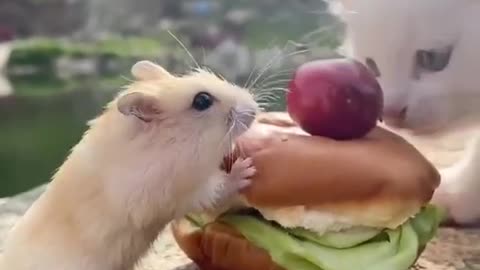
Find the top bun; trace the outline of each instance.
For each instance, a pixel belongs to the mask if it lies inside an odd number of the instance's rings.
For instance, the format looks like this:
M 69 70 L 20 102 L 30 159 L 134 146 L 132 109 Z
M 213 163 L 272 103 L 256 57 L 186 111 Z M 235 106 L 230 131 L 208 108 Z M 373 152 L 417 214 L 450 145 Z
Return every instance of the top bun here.
M 363 138 L 339 141 L 319 136 L 311 136 L 298 127 L 289 117 L 287 113 L 265 113 L 259 116 L 249 131 L 239 138 L 236 146 L 236 156 L 252 157 L 257 171 L 256 175 L 252 178 L 253 184 L 242 193 L 242 197 L 247 205 L 259 209 L 281 210 L 284 217 L 289 210 L 291 215 L 304 215 L 305 211 L 324 213 L 340 217 L 352 224 L 372 227 L 395 228 L 420 211 L 421 207 L 428 203 L 440 182 L 440 175 L 433 165 L 414 147 L 399 136 L 380 127 L 375 128 Z M 302 214 L 294 213 L 302 210 Z

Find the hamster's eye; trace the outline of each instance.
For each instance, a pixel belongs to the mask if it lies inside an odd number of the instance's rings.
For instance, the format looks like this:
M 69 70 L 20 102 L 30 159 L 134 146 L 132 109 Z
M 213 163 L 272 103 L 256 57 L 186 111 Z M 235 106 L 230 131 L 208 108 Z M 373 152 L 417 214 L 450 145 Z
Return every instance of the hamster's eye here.
M 206 110 L 206 109 L 210 108 L 213 103 L 213 98 L 209 93 L 203 92 L 199 92 L 201 93 L 196 94 L 193 100 L 192 106 L 195 110 L 202 111 Z

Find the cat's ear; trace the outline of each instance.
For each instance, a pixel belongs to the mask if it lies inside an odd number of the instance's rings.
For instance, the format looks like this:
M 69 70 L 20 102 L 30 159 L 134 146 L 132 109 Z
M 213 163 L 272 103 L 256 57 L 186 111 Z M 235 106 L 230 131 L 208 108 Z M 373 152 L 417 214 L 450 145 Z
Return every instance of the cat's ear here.
M 134 64 L 131 69 L 131 74 L 138 80 L 157 80 L 167 78 L 171 78 L 172 76 L 168 71 L 159 65 L 147 60 L 143 60 Z
M 119 98 L 117 102 L 117 108 L 119 112 L 126 116 L 134 116 L 141 120 L 145 122 L 150 122 L 156 118 L 158 118 L 162 112 L 157 98 L 152 95 L 144 93 L 138 92 L 133 92 L 124 95 Z

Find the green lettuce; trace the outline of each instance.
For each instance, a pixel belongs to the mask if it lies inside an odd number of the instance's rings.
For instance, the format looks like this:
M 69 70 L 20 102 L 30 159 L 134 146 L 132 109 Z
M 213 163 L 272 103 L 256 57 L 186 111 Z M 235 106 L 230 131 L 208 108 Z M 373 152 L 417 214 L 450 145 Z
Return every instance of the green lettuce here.
M 347 232 L 329 232 L 324 234 L 320 236 L 313 232 L 306 229 L 300 228 L 294 228 L 290 229 L 286 229 L 287 232 L 296 236 L 316 243 L 320 245 L 325 246 L 337 248 L 350 248 L 365 242 L 374 238 L 380 234 L 381 230 L 372 228 L 356 230 L 350 230 L 346 233 Z
M 219 218 L 219 221 L 230 225 L 240 232 L 244 237 L 257 246 L 267 251 L 274 262 L 288 270 L 295 270 L 299 269 L 312 270 L 406 270 L 413 265 L 425 246 L 434 237 L 444 214 L 436 207 L 429 205 L 422 209 L 422 211 L 396 229 L 373 230 L 353 230 L 340 233 L 328 233 L 320 236 L 303 229 L 286 229 L 273 225 L 267 221 L 249 215 L 235 214 L 228 214 Z M 202 226 L 206 223 L 200 224 L 196 226 Z

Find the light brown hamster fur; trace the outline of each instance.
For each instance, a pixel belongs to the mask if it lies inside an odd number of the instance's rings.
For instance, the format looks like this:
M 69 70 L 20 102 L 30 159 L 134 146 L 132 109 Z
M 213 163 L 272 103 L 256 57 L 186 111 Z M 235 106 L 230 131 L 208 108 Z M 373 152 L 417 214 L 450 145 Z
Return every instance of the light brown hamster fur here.
M 206 71 L 199 70 L 184 76 L 172 75 L 161 67 L 149 61 L 141 61 L 132 66 L 132 73 L 136 80 L 107 105 L 103 114 L 89 123 L 89 129 L 54 176 L 46 191 L 32 206 L 9 234 L 0 263 L 0 270 L 121 270 L 132 269 L 136 263 L 147 251 L 166 224 L 188 212 L 200 210 L 211 207 L 234 194 L 249 183 L 248 178 L 255 173 L 250 160 L 242 160 L 234 165 L 235 169 L 229 175 L 219 169 L 224 156 L 232 147 L 231 141 L 248 129 L 254 119 L 258 108 L 252 94 L 245 90 L 229 83 Z

